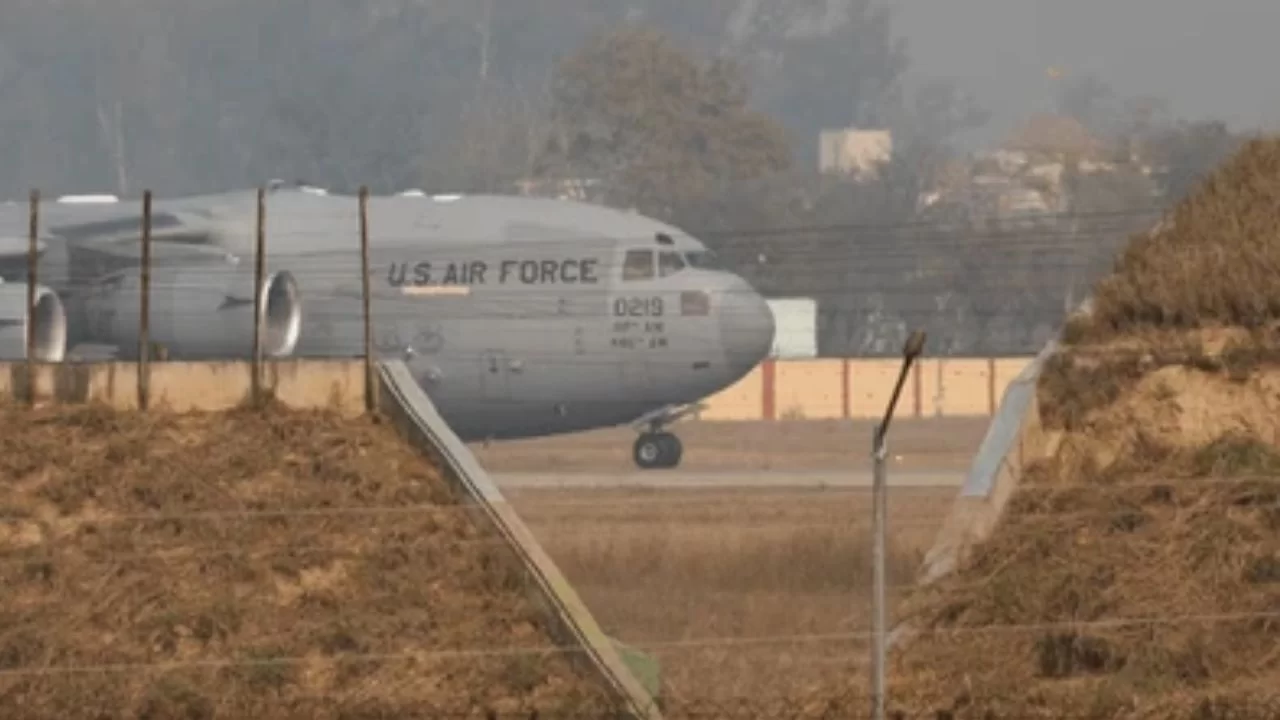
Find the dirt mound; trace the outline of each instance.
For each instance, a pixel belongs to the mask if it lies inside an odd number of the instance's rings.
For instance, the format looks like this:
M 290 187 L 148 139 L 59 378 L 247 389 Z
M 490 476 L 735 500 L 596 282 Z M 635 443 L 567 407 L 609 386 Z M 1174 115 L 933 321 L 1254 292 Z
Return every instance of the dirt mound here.
M 606 694 L 559 655 L 526 594 L 519 562 L 498 540 L 475 526 L 435 469 L 383 424 L 273 408 L 201 415 L 119 414 L 97 409 L 31 410 L 0 408 L 0 601 L 0 716 L 30 718 L 464 717 L 519 712 L 608 714 Z
M 1280 352 L 1280 285 L 1271 273 L 1280 269 L 1280 140 L 1266 140 L 1249 144 L 1180 206 L 1162 230 L 1135 239 L 1112 276 L 1100 284 L 1091 316 L 1074 318 L 1064 335 L 1065 347 L 1044 367 L 1038 389 L 1041 422 L 1061 435 L 1050 457 L 1032 463 L 990 539 L 972 552 L 955 574 L 913 596 L 901 613 L 918 632 L 894 658 L 891 704 L 913 714 L 998 718 L 1258 718 L 1280 716 Z

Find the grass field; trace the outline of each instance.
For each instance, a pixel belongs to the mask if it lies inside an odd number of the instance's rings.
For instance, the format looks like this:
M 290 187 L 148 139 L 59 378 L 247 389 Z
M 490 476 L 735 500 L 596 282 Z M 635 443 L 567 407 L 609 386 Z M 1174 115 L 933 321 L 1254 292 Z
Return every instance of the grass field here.
M 743 699 L 829 696 L 849 690 L 851 671 L 862 677 L 867 645 L 862 639 L 765 641 L 759 639 L 861 632 L 868 628 L 871 570 L 869 493 L 859 490 L 781 490 L 738 491 L 530 490 L 507 493 L 528 524 L 604 626 L 614 636 L 655 653 L 661 660 L 666 691 L 678 708 L 684 703 L 725 703 Z M 909 583 L 955 495 L 955 489 L 903 489 L 891 493 L 890 582 L 899 586 Z M 719 638 L 737 639 L 737 644 L 705 642 Z
M 684 422 L 672 427 L 684 442 L 683 470 L 821 470 L 846 467 L 866 467 L 869 463 L 869 447 L 873 424 L 869 421 L 809 420 L 765 422 Z M 598 471 L 632 471 L 631 448 L 637 433 L 628 428 L 617 428 L 549 438 L 473 445 L 477 457 L 488 470 L 495 472 Z M 892 424 L 888 449 L 895 458 L 895 467 L 906 469 L 950 469 L 967 467 L 989 424 L 988 417 L 927 419 L 899 418 Z

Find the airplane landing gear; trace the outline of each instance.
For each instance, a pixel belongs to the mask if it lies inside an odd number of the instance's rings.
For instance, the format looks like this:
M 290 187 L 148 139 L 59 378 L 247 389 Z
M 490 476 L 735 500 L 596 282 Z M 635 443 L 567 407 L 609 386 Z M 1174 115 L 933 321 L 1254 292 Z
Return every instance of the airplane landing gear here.
M 668 432 L 647 432 L 642 434 L 636 439 L 633 449 L 633 457 L 636 464 L 642 469 L 674 468 L 679 464 L 682 454 L 682 445 L 678 437 Z
M 682 458 L 683 447 L 679 438 L 663 428 L 696 412 L 705 406 L 701 403 L 681 407 L 667 406 L 648 413 L 633 423 L 640 434 L 633 445 L 633 459 L 637 466 L 643 470 L 675 468 Z

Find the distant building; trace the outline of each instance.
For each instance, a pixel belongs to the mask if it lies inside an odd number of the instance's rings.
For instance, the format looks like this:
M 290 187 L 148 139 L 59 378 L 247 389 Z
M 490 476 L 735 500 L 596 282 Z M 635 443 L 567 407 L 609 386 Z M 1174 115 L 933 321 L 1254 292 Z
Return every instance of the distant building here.
M 819 171 L 825 174 L 851 175 L 858 180 L 870 179 L 878 173 L 880 166 L 891 160 L 893 149 L 892 136 L 890 130 L 844 128 L 821 131 L 819 139 Z
M 963 205 L 976 214 L 989 216 L 1000 221 L 1033 222 L 1053 222 L 1052 215 L 1068 212 L 1072 202 L 1066 180 L 1070 172 L 1086 175 L 1118 172 L 1119 168 L 1111 162 L 1106 145 L 1095 137 L 1076 119 L 1059 115 L 1040 113 L 1031 116 L 998 148 L 972 154 L 969 178 L 963 183 L 950 182 L 926 195 L 924 204 L 928 206 L 943 202 Z
M 1023 125 L 1016 130 L 1003 146 L 1004 150 L 1020 152 L 1029 157 L 1058 160 L 1101 160 L 1106 154 L 1106 145 L 1093 136 L 1081 122 L 1068 116 L 1043 113 L 1032 114 Z

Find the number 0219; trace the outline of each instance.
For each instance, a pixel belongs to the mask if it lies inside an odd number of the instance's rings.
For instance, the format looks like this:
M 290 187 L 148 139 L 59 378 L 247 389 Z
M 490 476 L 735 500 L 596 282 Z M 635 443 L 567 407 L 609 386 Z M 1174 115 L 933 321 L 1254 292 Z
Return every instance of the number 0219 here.
M 661 297 L 633 297 L 629 298 L 617 298 L 613 304 L 613 311 L 615 316 L 639 317 L 655 317 L 663 315 L 663 302 Z

